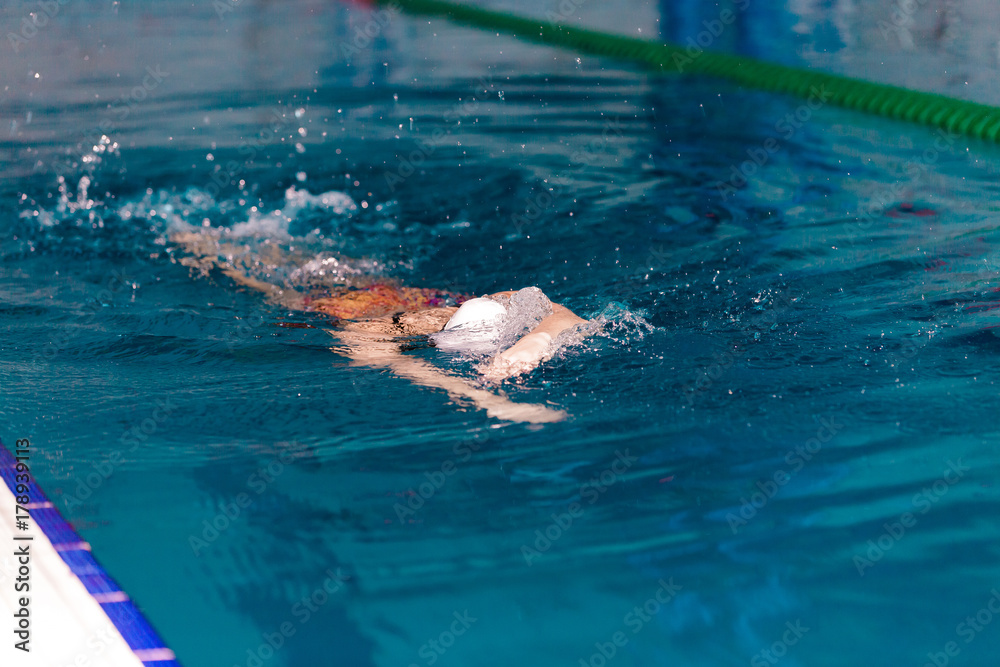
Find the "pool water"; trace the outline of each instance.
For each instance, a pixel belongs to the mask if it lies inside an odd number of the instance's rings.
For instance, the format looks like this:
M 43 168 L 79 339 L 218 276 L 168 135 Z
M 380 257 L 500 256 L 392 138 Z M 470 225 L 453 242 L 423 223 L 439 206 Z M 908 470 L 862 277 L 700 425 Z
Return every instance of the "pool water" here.
M 482 32 L 348 3 L 71 3 L 2 58 L 0 224 L 0 439 L 31 438 L 37 479 L 188 667 L 335 665 L 807 665 L 992 664 L 1000 647 L 1000 537 L 997 487 L 1000 401 L 1000 222 L 997 148 L 928 130 L 703 79 L 650 76 L 620 62 L 581 57 Z M 326 316 L 284 309 L 219 273 L 187 267 L 168 235 L 175 229 L 230 231 L 246 248 L 236 258 L 260 279 L 293 286 L 358 274 L 474 294 L 533 286 L 602 326 L 596 334 L 502 391 L 513 401 L 548 405 L 570 416 L 557 424 L 515 424 L 335 353 Z M 996 103 L 997 68 L 981 2 L 916 7 L 886 37 L 878 27 L 894 4 L 748 5 L 713 47 Z M 695 37 L 721 8 L 673 3 L 529 3 L 519 0 L 494 5 L 641 36 Z M 425 343 L 406 352 L 473 381 L 471 364 Z M 0 11 L 5 26 L 17 26 L 35 5 L 16 2 Z

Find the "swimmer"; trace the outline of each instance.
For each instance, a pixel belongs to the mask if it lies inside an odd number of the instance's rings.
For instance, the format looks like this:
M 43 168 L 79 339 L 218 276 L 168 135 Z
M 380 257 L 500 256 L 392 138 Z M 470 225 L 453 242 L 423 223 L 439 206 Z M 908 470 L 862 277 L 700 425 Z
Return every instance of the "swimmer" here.
M 240 263 L 239 257 L 248 255 L 249 247 L 220 242 L 220 235 L 202 231 L 173 233 L 170 240 L 189 253 L 180 263 L 206 271 L 214 267 L 241 285 L 266 294 L 270 300 L 290 309 L 323 313 L 337 319 L 336 327 L 327 331 L 339 342 L 333 350 L 364 366 L 387 369 L 420 385 L 443 389 L 454 399 L 465 399 L 495 418 L 534 423 L 560 421 L 566 414 L 543 405 L 517 403 L 459 377 L 451 375 L 419 358 L 404 355 L 402 347 L 408 337 L 427 336 L 438 348 L 472 352 L 495 352 L 497 344 L 511 343 L 480 367 L 484 380 L 494 384 L 531 371 L 551 356 L 561 343 L 584 338 L 587 322 L 560 304 L 550 302 L 538 288 L 499 292 L 475 298 L 438 290 L 398 286 L 385 281 L 358 279 L 307 295 L 250 277 L 250 267 Z M 276 265 L 306 262 L 306 257 L 293 258 L 273 246 L 267 245 L 255 252 Z M 227 262 L 218 262 L 218 256 L 227 256 Z

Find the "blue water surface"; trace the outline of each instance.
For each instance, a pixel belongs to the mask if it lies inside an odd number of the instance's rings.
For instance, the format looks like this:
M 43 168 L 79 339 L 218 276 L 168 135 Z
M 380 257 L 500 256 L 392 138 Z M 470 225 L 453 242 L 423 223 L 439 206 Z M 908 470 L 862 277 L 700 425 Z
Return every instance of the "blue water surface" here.
M 509 37 L 344 2 L 164 2 L 69 2 L 28 38 L 20 32 L 38 3 L 12 2 L 0 10 L 5 41 L 0 62 L 0 439 L 31 438 L 37 479 L 188 667 L 272 666 L 717 665 L 993 665 L 1000 645 L 1000 555 L 997 473 L 1000 360 L 1000 153 L 994 146 L 709 79 L 651 75 L 624 63 L 534 46 Z M 242 229 L 247 268 L 261 279 L 288 285 L 297 264 L 270 260 L 268 240 L 300 258 L 341 256 L 351 269 L 413 285 L 479 293 L 535 285 L 579 314 L 604 322 L 600 332 L 502 390 L 512 401 L 545 404 L 570 415 L 558 424 L 516 424 L 335 353 L 326 316 L 286 309 L 216 271 L 190 267 L 168 236 L 175 229 Z M 694 41 L 724 9 L 738 17 L 708 47 L 996 103 L 996 29 L 987 3 L 827 3 L 510 2 L 494 6 L 642 37 Z M 419 343 L 408 353 L 475 382 L 475 370 Z M 351 206 L 289 205 L 325 193 L 344 193 Z M 67 646 L 67 665 L 89 649 Z

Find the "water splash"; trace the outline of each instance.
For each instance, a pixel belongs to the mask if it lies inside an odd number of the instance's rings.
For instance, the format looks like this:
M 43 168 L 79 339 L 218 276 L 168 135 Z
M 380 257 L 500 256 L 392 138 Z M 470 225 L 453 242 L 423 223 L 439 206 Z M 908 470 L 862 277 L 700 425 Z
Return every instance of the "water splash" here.
M 473 322 L 449 328 L 433 335 L 432 340 L 438 348 L 459 352 L 464 356 L 476 360 L 491 357 L 513 345 L 522 336 L 536 327 L 546 317 L 553 313 L 552 304 L 544 293 L 538 287 L 528 287 L 509 295 L 504 294 L 492 296 L 487 298 L 501 305 L 505 312 L 501 315 L 486 322 Z
M 552 303 L 538 287 L 527 287 L 509 296 L 501 295 L 490 297 L 506 306 L 508 312 L 497 322 L 488 322 L 485 327 L 473 322 L 471 327 L 461 326 L 433 334 L 429 337 L 437 348 L 454 353 L 458 358 L 478 364 L 482 364 L 513 345 L 524 335 L 538 326 L 544 318 L 553 313 Z M 593 318 L 563 331 L 552 340 L 543 359 L 562 358 L 573 350 L 594 349 L 586 342 L 594 337 L 606 338 L 618 345 L 629 346 L 656 329 L 641 314 L 613 301 Z
M 295 289 L 342 284 L 351 276 L 382 275 L 406 263 L 389 263 L 367 258 L 355 259 L 344 257 L 337 252 L 343 245 L 341 227 L 359 208 L 348 194 L 334 190 L 316 194 L 289 186 L 279 207 L 267 207 L 259 198 L 254 204 L 244 196 L 218 200 L 207 191 L 193 186 L 179 190 L 147 189 L 139 196 L 119 200 L 110 192 L 102 199 L 90 194 L 95 185 L 90 176 L 82 175 L 74 188 L 63 176 L 58 178 L 56 192 L 48 196 L 52 203 L 33 200 L 23 193 L 20 198 L 19 227 L 14 243 L 5 248 L 4 257 L 13 254 L 74 252 L 104 256 L 130 255 L 155 259 L 164 253 L 173 258 L 196 254 L 198 259 L 184 262 L 200 266 L 206 271 L 215 265 L 241 270 L 258 279 L 268 280 Z
M 506 349 L 512 345 L 525 333 L 533 329 L 546 317 L 553 313 L 552 304 L 544 293 L 538 287 L 527 287 L 510 296 L 507 306 L 507 315 L 502 324 L 498 335 L 496 351 L 500 351 Z
M 335 216 L 341 216 L 356 211 L 358 207 L 349 195 L 341 192 L 331 191 L 312 196 L 307 190 L 298 190 L 292 185 L 285 192 L 283 208 L 267 213 L 262 213 L 259 207 L 252 207 L 246 221 L 232 226 L 228 231 L 229 235 L 236 238 L 253 237 L 268 237 L 282 239 L 290 239 L 294 237 L 292 226 L 305 214 L 316 212 L 327 217 L 331 214 Z
M 648 322 L 641 312 L 632 310 L 620 303 L 613 301 L 605 306 L 602 311 L 587 323 L 588 333 L 605 337 L 620 343 L 628 343 L 642 340 L 646 335 L 656 331 L 657 327 Z

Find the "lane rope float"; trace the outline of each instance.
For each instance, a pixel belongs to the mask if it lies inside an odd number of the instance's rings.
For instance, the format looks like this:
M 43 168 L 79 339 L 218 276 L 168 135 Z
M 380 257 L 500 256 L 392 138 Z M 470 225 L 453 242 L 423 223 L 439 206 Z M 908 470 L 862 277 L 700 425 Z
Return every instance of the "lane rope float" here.
M 533 42 L 570 49 L 585 54 L 608 57 L 637 63 L 655 71 L 712 76 L 751 88 L 808 99 L 817 97 L 826 103 L 891 119 L 911 122 L 978 139 L 1000 143 L 1000 108 L 936 94 L 827 73 L 770 63 L 752 58 L 704 50 L 691 55 L 684 46 L 612 34 L 440 0 L 374 0 L 375 5 L 392 7 L 415 15 L 440 16 L 464 25 L 507 34 Z

